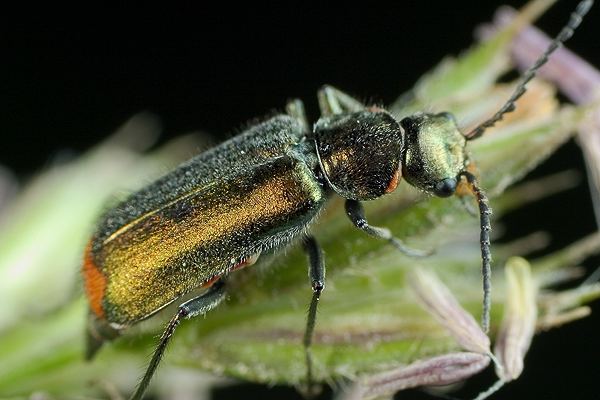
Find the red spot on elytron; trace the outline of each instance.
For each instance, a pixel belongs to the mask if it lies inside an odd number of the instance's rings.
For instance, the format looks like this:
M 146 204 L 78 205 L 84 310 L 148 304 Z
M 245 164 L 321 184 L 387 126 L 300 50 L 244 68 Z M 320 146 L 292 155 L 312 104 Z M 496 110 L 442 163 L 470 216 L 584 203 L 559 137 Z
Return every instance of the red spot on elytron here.
M 106 289 L 107 279 L 98 268 L 93 260 L 91 240 L 87 246 L 85 251 L 82 271 L 84 282 L 85 290 L 92 312 L 99 318 L 104 318 L 104 311 L 102 305 L 102 301 Z
M 385 193 L 390 193 L 394 191 L 396 189 L 400 179 L 400 169 L 398 169 L 390 181 L 387 188 L 386 187 Z

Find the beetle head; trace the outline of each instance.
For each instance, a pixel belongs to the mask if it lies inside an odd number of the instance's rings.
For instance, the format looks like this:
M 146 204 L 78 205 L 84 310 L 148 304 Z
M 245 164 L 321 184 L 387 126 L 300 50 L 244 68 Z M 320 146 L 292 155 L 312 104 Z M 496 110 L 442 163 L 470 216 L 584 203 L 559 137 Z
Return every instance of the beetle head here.
M 458 128 L 453 116 L 448 112 L 436 114 L 419 113 L 403 119 L 400 123 L 405 133 L 405 147 L 402 162 L 402 174 L 408 183 L 418 188 L 441 197 L 447 197 L 454 194 L 459 180 L 459 175 L 464 169 L 466 157 L 465 152 L 466 139 Z

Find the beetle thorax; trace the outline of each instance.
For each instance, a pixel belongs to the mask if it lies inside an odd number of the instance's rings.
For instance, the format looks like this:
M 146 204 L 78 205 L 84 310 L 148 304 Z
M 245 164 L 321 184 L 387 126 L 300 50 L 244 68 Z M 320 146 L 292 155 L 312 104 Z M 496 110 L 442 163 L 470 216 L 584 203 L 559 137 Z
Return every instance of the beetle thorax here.
M 398 123 L 390 114 L 380 109 L 375 109 L 351 113 L 323 117 L 316 122 L 314 129 L 314 134 L 317 154 L 319 158 L 321 168 L 331 188 L 339 195 L 347 199 L 364 200 L 370 200 L 379 197 L 393 189 L 398 182 L 403 144 L 402 132 Z

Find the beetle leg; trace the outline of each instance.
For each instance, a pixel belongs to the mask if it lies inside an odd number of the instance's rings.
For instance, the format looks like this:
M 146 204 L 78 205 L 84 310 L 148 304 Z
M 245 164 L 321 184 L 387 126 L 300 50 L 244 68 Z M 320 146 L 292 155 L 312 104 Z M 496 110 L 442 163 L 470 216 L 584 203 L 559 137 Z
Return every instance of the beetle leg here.
M 225 297 L 224 283 L 223 279 L 218 279 L 206 292 L 199 296 L 191 299 L 180 305 L 177 312 L 170 321 L 166 327 L 154 352 L 151 360 L 143 377 L 139 383 L 134 394 L 130 398 L 130 400 L 141 400 L 158 366 L 166 348 L 174 332 L 180 323 L 182 319 L 189 319 L 199 315 L 203 315 L 217 306 Z
M 321 294 L 325 286 L 325 266 L 323 261 L 322 250 L 313 236 L 306 236 L 303 241 L 303 245 L 309 259 L 309 276 L 313 292 L 312 300 L 309 307 L 306 328 L 303 342 L 305 350 L 305 356 L 307 368 L 307 382 L 309 394 L 310 394 L 313 381 L 312 360 L 311 346 L 314 335 L 318 302 Z
M 423 257 L 431 255 L 433 251 L 426 251 L 409 248 L 399 239 L 393 236 L 390 231 L 386 228 L 371 226 L 366 219 L 362 205 L 359 201 L 355 200 L 347 199 L 345 205 L 346 213 L 355 226 L 371 236 L 385 240 L 386 240 L 400 251 L 408 256 L 415 257 Z
M 357 112 L 365 109 L 365 106 L 361 102 L 347 94 L 332 86 L 326 85 L 319 90 L 317 96 L 322 117 L 335 114 L 339 114 L 347 112 Z
M 286 113 L 292 117 L 298 120 L 301 124 L 303 129 L 303 133 L 310 132 L 310 128 L 306 114 L 304 104 L 300 99 L 293 99 L 288 101 L 286 105 Z

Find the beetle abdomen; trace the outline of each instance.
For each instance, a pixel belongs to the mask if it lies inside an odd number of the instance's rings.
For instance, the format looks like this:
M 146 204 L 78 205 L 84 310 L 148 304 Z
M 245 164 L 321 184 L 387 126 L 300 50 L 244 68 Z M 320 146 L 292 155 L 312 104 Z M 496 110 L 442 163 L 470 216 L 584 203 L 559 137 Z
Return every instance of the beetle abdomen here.
M 102 241 L 96 238 L 88 255 L 90 262 L 83 267 L 91 310 L 99 317 L 104 317 L 113 324 L 126 326 L 151 315 L 184 294 L 227 272 L 242 260 L 275 247 L 283 246 L 297 236 L 316 215 L 325 200 L 323 189 L 314 177 L 310 166 L 302 160 L 284 155 L 210 183 L 126 224 Z M 101 308 L 97 301 L 101 297 Z M 99 272 L 104 280 L 98 278 Z

